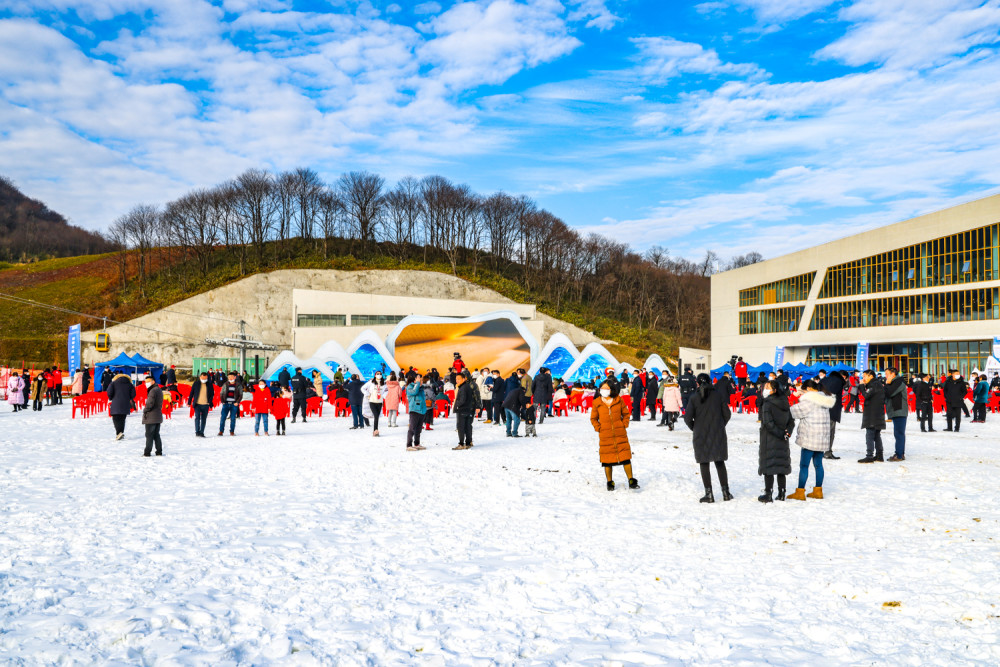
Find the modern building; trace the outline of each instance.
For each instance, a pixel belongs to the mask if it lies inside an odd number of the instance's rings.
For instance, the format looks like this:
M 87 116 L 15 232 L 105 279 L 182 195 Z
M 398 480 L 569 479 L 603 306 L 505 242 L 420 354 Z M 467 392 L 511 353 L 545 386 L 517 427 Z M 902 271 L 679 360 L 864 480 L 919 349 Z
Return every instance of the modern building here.
M 1000 197 L 995 195 L 748 266 L 711 276 L 712 367 L 718 367 L 737 354 L 750 364 L 774 363 L 776 348 L 783 347 L 784 361 L 793 363 L 842 362 L 855 366 L 859 345 L 867 344 L 867 366 L 879 370 L 897 366 L 908 373 L 923 372 L 938 374 L 955 367 L 967 375 L 974 368 L 984 369 L 992 350 L 993 338 L 1000 333 Z

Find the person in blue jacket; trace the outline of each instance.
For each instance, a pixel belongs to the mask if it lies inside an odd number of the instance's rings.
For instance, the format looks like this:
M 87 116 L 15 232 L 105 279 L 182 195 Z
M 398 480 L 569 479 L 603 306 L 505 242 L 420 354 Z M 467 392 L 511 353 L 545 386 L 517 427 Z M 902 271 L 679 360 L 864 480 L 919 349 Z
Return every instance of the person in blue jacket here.
M 406 391 L 409 414 L 409 420 L 406 444 L 406 451 L 418 451 L 427 449 L 419 444 L 425 415 L 428 408 L 422 382 L 422 375 L 411 370 L 406 377 Z

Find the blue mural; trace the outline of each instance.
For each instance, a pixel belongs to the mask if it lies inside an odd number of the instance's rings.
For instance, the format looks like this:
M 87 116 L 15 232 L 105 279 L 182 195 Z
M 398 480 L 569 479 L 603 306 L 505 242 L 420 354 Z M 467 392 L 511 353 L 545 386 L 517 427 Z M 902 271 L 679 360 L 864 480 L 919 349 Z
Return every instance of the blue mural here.
M 572 377 L 563 379 L 570 382 L 589 381 L 596 377 L 603 377 L 606 368 L 616 364 L 612 361 L 599 354 L 592 354 L 583 361 Z
M 333 377 L 341 366 L 340 364 L 334 361 L 328 361 L 324 364 L 329 370 L 328 374 Z
M 371 379 L 376 371 L 380 371 L 387 376 L 391 369 L 377 349 L 372 344 L 364 343 L 350 356 L 361 377 L 366 380 Z
M 541 365 L 550 369 L 553 378 L 563 378 L 566 372 L 575 360 L 573 353 L 563 347 L 557 347 L 551 353 L 542 363 Z

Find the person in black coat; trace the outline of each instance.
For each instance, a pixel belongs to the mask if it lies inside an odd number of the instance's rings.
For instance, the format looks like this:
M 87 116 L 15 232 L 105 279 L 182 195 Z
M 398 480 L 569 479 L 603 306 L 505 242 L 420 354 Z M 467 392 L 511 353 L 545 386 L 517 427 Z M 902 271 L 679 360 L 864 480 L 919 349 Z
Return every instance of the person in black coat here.
M 778 486 L 777 500 L 784 501 L 786 489 L 786 476 L 792 472 L 790 454 L 789 439 L 794 427 L 794 420 L 791 415 L 788 397 L 782 394 L 776 381 L 768 381 L 762 388 L 762 400 L 759 406 L 760 425 L 759 465 L 758 474 L 765 477 L 765 493 L 757 498 L 762 503 L 772 503 L 774 477 L 777 476 Z
M 727 392 L 713 387 L 709 374 L 702 373 L 697 377 L 698 389 L 689 401 L 683 420 L 693 432 L 693 442 L 696 461 L 700 464 L 701 473 L 705 489 L 705 495 L 699 502 L 714 503 L 714 498 L 709 463 L 715 463 L 724 501 L 733 499 L 729 489 L 728 478 L 725 462 L 728 457 L 728 446 L 726 426 L 731 416 Z
M 301 410 L 302 416 L 302 422 L 306 423 L 306 389 L 313 384 L 302 374 L 302 368 L 296 368 L 295 375 L 290 379 L 289 384 L 293 397 L 292 424 L 296 422 L 298 412 Z
M 833 446 L 836 429 L 836 424 L 840 422 L 842 417 L 843 401 L 843 391 L 847 381 L 846 372 L 840 371 L 830 373 L 821 379 L 819 384 L 835 397 L 835 403 L 830 409 L 830 429 L 829 450 L 824 454 L 824 458 L 829 459 L 840 459 L 833 452 Z
M 641 403 L 646 392 L 642 377 L 638 372 L 634 372 L 632 379 L 630 394 L 632 401 L 632 408 L 631 421 L 636 422 L 641 421 L 642 407 Z
M 681 394 L 683 410 L 686 412 L 689 399 L 697 389 L 697 381 L 690 368 L 686 368 L 684 372 L 678 380 L 678 386 Z
M 453 408 L 456 420 L 459 442 L 453 450 L 464 450 L 473 447 L 472 434 L 474 416 L 476 409 L 476 401 L 473 389 L 475 383 L 470 381 L 467 375 L 463 372 L 456 375 L 455 381 L 456 385 L 456 391 Z
M 205 430 L 208 414 L 214 402 L 215 384 L 209 380 L 208 374 L 202 370 L 199 376 L 192 384 L 189 396 L 189 403 L 193 410 L 195 422 L 196 437 L 205 437 Z
M 951 431 L 958 432 L 960 428 L 961 418 L 968 390 L 967 384 L 957 369 L 951 369 L 949 373 L 950 377 L 945 381 L 942 388 L 946 406 L 946 418 L 947 426 L 945 431 Z
M 176 385 L 177 383 L 175 366 L 172 364 L 165 374 L 165 385 L 168 386 Z
M 650 371 L 647 375 L 646 387 L 645 390 L 646 405 L 650 412 L 650 421 L 656 421 L 656 406 L 659 383 L 655 374 Z
M 859 463 L 883 462 L 883 447 L 880 432 L 886 428 L 885 415 L 885 392 L 884 387 L 872 370 L 866 369 L 862 376 L 862 384 L 859 390 L 864 399 L 864 404 L 862 418 L 862 428 L 866 430 L 866 457 L 859 459 Z
M 348 393 L 348 400 L 351 407 L 353 422 L 352 430 L 357 429 L 363 429 L 366 425 L 363 413 L 363 407 L 364 395 L 362 389 L 365 384 L 360 378 L 358 374 L 352 374 L 345 386 Z M 296 379 L 293 378 L 293 385 Z
M 84 363 L 82 373 L 83 373 L 82 386 L 82 393 L 88 393 L 91 383 L 91 379 L 89 367 L 86 363 L 85 365 Z M 104 388 L 106 391 L 107 387 Z
M 135 388 L 130 377 L 122 373 L 113 377 L 106 390 L 109 400 L 109 413 L 112 418 L 116 434 L 116 440 L 124 439 L 124 431 L 126 419 L 133 408 L 136 395 Z
M 503 402 L 503 406 L 506 416 L 507 437 L 520 437 L 518 430 L 520 425 L 522 409 L 530 402 L 519 382 L 515 382 L 516 386 L 509 391 Z
M 921 376 L 915 376 L 911 383 L 914 394 L 916 410 L 922 432 L 936 432 L 933 428 L 933 397 L 931 381 L 931 377 L 928 373 Z
M 549 412 L 554 394 L 552 377 L 548 368 L 542 367 L 540 371 L 534 378 L 532 382 L 532 389 L 533 403 L 537 405 L 539 410 L 538 423 L 543 423 L 545 417 Z
M 279 373 L 278 378 L 278 382 L 279 386 L 283 389 L 290 390 L 291 375 L 286 368 L 283 367 Z

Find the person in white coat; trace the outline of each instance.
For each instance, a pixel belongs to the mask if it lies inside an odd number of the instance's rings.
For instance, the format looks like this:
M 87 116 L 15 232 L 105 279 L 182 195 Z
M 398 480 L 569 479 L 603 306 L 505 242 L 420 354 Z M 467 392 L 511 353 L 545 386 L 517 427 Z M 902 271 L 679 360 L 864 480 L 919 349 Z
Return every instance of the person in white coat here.
M 363 412 L 364 416 L 371 419 L 373 427 L 373 437 L 379 437 L 379 418 L 382 414 L 386 391 L 385 381 L 381 372 L 376 372 L 372 380 L 366 382 L 362 388 L 362 392 L 365 397 Z
M 823 499 L 822 489 L 824 478 L 823 458 L 826 452 L 830 450 L 830 409 L 837 399 L 819 382 L 807 379 L 795 393 L 799 400 L 796 404 L 791 406 L 790 411 L 797 424 L 796 431 L 796 444 L 802 448 L 800 460 L 800 470 L 797 490 L 787 498 L 804 501 L 808 498 Z M 815 487 L 813 493 L 805 494 L 805 485 L 808 478 L 810 461 L 816 470 Z

